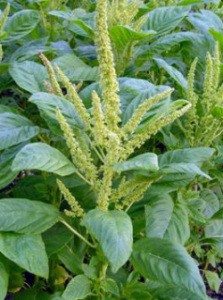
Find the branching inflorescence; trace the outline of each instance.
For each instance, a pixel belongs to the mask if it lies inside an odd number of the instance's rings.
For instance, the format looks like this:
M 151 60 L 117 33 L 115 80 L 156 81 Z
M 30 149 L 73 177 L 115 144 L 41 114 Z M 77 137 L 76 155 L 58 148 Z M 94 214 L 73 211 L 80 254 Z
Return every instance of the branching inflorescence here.
M 188 143 L 191 147 L 204 146 L 210 146 L 217 137 L 222 133 L 223 115 L 222 109 L 223 99 L 223 85 L 219 86 L 220 72 L 220 58 L 219 45 L 217 44 L 215 48 L 214 56 L 212 57 L 210 53 L 207 54 L 205 76 L 204 74 L 203 93 L 201 94 L 196 94 L 194 87 L 196 66 L 199 59 L 195 59 L 191 66 L 188 76 L 188 81 L 187 98 L 192 105 L 191 109 L 184 117 L 182 121 L 181 127 L 184 133 Z
M 161 113 L 143 123 L 144 118 L 149 109 L 159 101 L 171 95 L 173 90 L 169 89 L 148 99 L 139 106 L 125 125 L 121 127 L 121 101 L 118 93 L 119 86 L 115 69 L 113 54 L 107 26 L 107 0 L 98 0 L 96 20 L 97 32 L 96 44 L 98 51 L 98 57 L 100 72 L 100 84 L 102 92 L 100 96 L 93 90 L 92 97 L 92 110 L 87 110 L 77 92 L 75 87 L 58 67 L 51 64 L 43 54 L 40 56 L 48 71 L 49 75 L 49 83 L 46 83 L 49 92 L 63 97 L 72 103 L 84 125 L 83 134 L 87 134 L 89 141 L 89 146 L 87 149 L 81 146 L 81 138 L 69 124 L 59 109 L 56 112 L 57 117 L 73 162 L 77 170 L 77 174 L 90 185 L 97 195 L 97 206 L 103 210 L 107 210 L 110 204 L 117 209 L 127 209 L 136 201 L 140 200 L 147 189 L 154 180 L 150 178 L 132 178 L 127 180 L 125 176 L 116 172 L 112 167 L 116 164 L 126 160 L 129 156 L 134 154 L 135 149 L 144 144 L 152 135 L 156 133 L 164 126 L 172 122 L 181 116 L 190 108 L 191 104 L 183 100 L 177 100 L 178 104 L 165 113 Z M 71 211 L 69 215 L 81 217 L 84 213 L 82 209 L 66 187 L 58 180 L 58 185 L 61 192 L 71 207 Z M 63 90 L 58 82 L 56 74 L 57 74 L 61 84 L 66 90 L 66 95 L 63 94 Z M 114 187 L 114 179 L 119 178 L 119 186 Z M 98 155 L 98 160 L 95 159 L 94 152 Z

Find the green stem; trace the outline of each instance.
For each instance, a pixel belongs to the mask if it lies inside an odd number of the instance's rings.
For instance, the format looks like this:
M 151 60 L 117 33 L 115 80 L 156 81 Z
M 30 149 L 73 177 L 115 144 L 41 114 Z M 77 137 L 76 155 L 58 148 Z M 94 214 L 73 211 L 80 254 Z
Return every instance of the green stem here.
M 97 246 L 91 243 L 83 236 L 78 232 L 63 219 L 61 219 L 60 222 L 62 223 L 73 233 L 83 241 L 89 246 L 93 248 L 97 248 L 95 247 Z

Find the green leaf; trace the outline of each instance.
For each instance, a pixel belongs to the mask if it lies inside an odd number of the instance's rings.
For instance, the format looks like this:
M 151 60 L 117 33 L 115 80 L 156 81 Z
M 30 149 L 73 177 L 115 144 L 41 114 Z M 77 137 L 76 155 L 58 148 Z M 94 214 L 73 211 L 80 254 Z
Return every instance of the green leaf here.
M 71 81 L 97 81 L 99 75 L 98 71 L 98 67 L 91 67 L 84 63 L 83 61 L 73 54 L 65 54 L 53 60 L 52 63 L 60 68 Z
M 159 67 L 163 68 L 183 89 L 186 89 L 187 87 L 187 81 L 181 72 L 179 71 L 175 68 L 168 64 L 165 60 L 158 58 L 154 58 L 155 62 L 157 63 Z
M 161 169 L 164 174 L 184 173 L 185 173 L 193 175 L 200 175 L 206 178 L 210 179 L 210 176 L 203 172 L 196 164 L 190 163 L 172 163 L 169 165 L 165 166 Z
M 8 269 L 4 260 L 0 256 L 0 300 L 4 300 L 6 296 L 8 288 L 9 276 L 9 274 Z
M 199 45 L 201 42 L 202 35 L 189 31 L 187 32 L 175 32 L 171 34 L 164 36 L 161 37 L 154 41 L 147 49 L 142 52 L 142 55 L 147 55 L 150 53 L 160 53 L 168 51 L 173 47 L 183 42 L 197 43 Z
M 0 189 L 2 189 L 8 185 L 17 177 L 19 173 L 18 171 L 14 172 L 12 172 L 11 168 L 12 160 L 18 151 L 20 147 L 12 147 L 9 149 L 4 150 L 0 156 L 0 171 L 1 169 L 0 176 Z
M 193 163 L 197 165 L 200 165 L 211 157 L 215 151 L 213 148 L 197 147 L 199 148 L 187 148 L 174 150 L 165 152 L 165 153 L 159 156 L 159 161 L 160 167 L 163 167 L 172 163 Z
M 7 258 L 15 263 L 22 268 L 31 273 L 36 275 L 47 279 L 49 271 L 48 263 L 48 259 L 45 250 L 44 244 L 40 235 L 24 235 L 13 233 L 0 233 L 0 252 Z
M 68 284 L 62 296 L 64 299 L 68 300 L 85 299 L 91 292 L 91 281 L 84 275 L 79 275 L 75 277 L 68 283 Z
M 210 218 L 220 209 L 220 205 L 219 200 L 215 193 L 211 190 L 207 189 L 202 189 L 200 193 L 200 196 L 203 201 L 203 205 L 201 208 L 201 210 L 203 214 L 206 218 Z
M 28 140 L 37 135 L 39 131 L 38 127 L 33 125 L 33 123 L 26 118 L 17 114 L 11 113 L 6 113 L 8 112 L 4 113 L 0 113 L 0 150 L 5 149 L 23 142 Z
M 8 19 L 5 29 L 7 33 L 7 37 L 2 41 L 5 43 L 10 43 L 13 41 L 19 40 L 27 35 L 36 27 L 40 20 L 40 17 L 38 11 L 32 10 L 21 10 Z
M 196 264 L 183 247 L 183 246 L 164 239 L 154 238 L 144 238 L 137 242 L 134 246 L 131 260 L 135 268 L 146 278 L 152 281 L 157 286 L 157 290 L 155 290 L 153 285 L 153 293 L 164 299 L 180 299 L 201 300 L 205 300 L 207 299 L 205 291 L 205 287 Z
M 110 293 L 116 296 L 120 296 L 119 288 L 118 285 L 115 280 L 114 280 L 110 278 L 106 278 L 105 281 L 102 282 L 102 288 L 108 293 Z
M 68 25 L 68 29 L 78 35 L 92 39 L 94 39 L 94 35 L 95 33 L 92 27 L 88 26 L 87 23 L 82 20 L 78 19 L 80 20 L 74 20 Z
M 177 203 L 174 205 L 171 197 L 167 194 L 159 194 L 151 198 L 145 209 L 146 217 L 146 233 L 147 237 L 154 237 L 165 238 L 177 243 L 184 244 L 189 239 L 190 235 L 190 230 L 188 217 L 188 213 L 186 207 L 181 203 Z
M 66 246 L 60 250 L 57 255 L 58 255 L 59 260 L 61 261 L 68 270 L 76 274 L 79 274 L 83 272 L 82 268 L 83 266 L 82 262 L 82 258 L 70 248 L 67 246 Z M 46 246 L 47 248 L 47 245 Z
M 128 79 L 122 83 L 123 87 L 120 92 L 121 96 L 123 115 L 122 121 L 124 125 L 132 116 L 137 107 L 145 101 L 159 93 L 166 91 L 169 88 L 166 86 L 155 86 L 152 84 L 143 80 Z M 146 118 L 154 115 L 155 113 L 165 111 L 167 107 L 170 102 L 170 97 L 168 97 L 161 101 L 160 101 L 149 110 L 145 117 Z M 123 101 L 126 97 L 126 103 Z
M 41 114 L 45 120 L 51 124 L 56 124 L 59 129 L 58 119 L 57 121 L 56 113 L 56 109 L 59 108 L 66 119 L 70 126 L 74 126 L 83 127 L 83 124 L 77 112 L 71 102 L 70 102 L 64 98 L 54 95 L 46 93 L 43 93 L 39 92 L 41 93 L 36 93 L 31 96 L 29 100 L 31 102 L 38 106 L 39 111 L 40 109 Z
M 9 72 L 11 76 L 19 87 L 31 93 L 34 93 L 39 92 L 45 90 L 45 88 L 43 84 L 44 81 L 48 79 L 48 75 L 46 70 L 45 67 L 39 64 L 32 61 L 25 61 L 20 63 L 16 62 L 13 63 L 9 70 Z
M 156 154 L 152 153 L 145 153 L 135 157 L 124 162 L 121 162 L 114 165 L 113 168 L 115 171 L 120 172 L 134 170 L 140 170 L 151 171 L 153 172 L 159 170 L 158 162 L 158 158 Z
M 73 233 L 66 228 L 65 226 L 60 223 L 58 223 L 53 226 L 54 227 L 49 228 L 46 232 L 44 232 L 42 236 L 46 249 L 48 256 L 50 256 L 56 253 L 57 253 L 65 247 L 73 238 Z
M 117 272 L 120 267 L 124 265 L 127 261 L 131 253 L 132 249 L 133 236 L 132 235 L 132 225 L 131 220 L 125 212 L 121 211 L 102 211 L 98 209 L 95 209 L 88 212 L 84 218 L 84 224 L 87 228 L 90 233 L 98 240 L 106 257 L 111 264 L 111 268 L 113 273 Z
M 161 7 L 154 10 L 149 13 L 149 17 L 146 26 L 149 30 L 153 30 L 157 32 L 158 35 L 164 35 L 173 30 L 177 27 L 188 14 L 190 10 L 190 7 L 179 7 L 173 6 L 171 7 Z
M 221 284 L 221 280 L 216 272 L 212 272 L 212 271 L 205 270 L 205 276 L 208 282 L 209 287 L 217 293 L 219 292 L 219 289 Z
M 144 31 L 137 31 L 128 26 L 116 25 L 118 26 L 113 26 L 109 31 L 112 42 L 114 43 L 117 49 L 119 49 L 119 51 L 123 51 L 126 47 L 128 45 L 136 41 L 145 41 L 146 43 L 146 39 L 154 35 L 156 32 L 152 30 Z
M 199 13 L 196 13 L 194 12 L 189 15 L 188 19 L 191 24 L 201 32 L 204 33 L 208 33 L 209 31 L 209 29 L 214 29 L 215 31 L 222 32 L 223 23 L 219 16 L 218 15 L 211 11 L 202 9 Z
M 58 210 L 53 206 L 49 204 L 44 203 L 37 201 L 33 201 L 26 199 L 21 199 L 10 198 L 6 199 L 0 199 L 0 231 L 13 231 L 19 233 L 33 233 L 38 234 L 43 232 L 55 224 L 59 219 L 60 214 Z
M 27 145 L 19 151 L 14 160 L 12 166 L 12 171 L 31 170 L 35 169 L 43 171 L 50 172 L 57 174 L 61 176 L 66 176 L 75 173 L 76 169 L 72 163 L 58 150 L 46 144 L 42 143 L 35 143 Z
M 163 238 L 164 235 L 167 229 L 173 213 L 174 205 L 172 198 L 167 194 L 160 194 L 150 197 L 149 203 L 146 205 L 145 210 L 146 225 L 145 229 L 147 238 L 148 237 L 158 237 Z

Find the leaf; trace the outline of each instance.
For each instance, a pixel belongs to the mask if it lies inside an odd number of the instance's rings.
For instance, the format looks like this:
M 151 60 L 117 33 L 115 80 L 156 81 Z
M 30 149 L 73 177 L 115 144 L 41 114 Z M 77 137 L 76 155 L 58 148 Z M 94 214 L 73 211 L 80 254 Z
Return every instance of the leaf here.
M 211 271 L 205 270 L 205 276 L 208 282 L 209 287 L 217 293 L 219 292 L 219 289 L 221 284 L 221 280 L 218 275 L 217 273 Z
M 12 166 L 12 171 L 31 170 L 35 169 L 43 171 L 50 172 L 57 174 L 61 176 L 66 176 L 75 173 L 76 169 L 72 163 L 58 150 L 46 144 L 42 143 L 33 143 L 27 145 L 19 151 L 14 160 Z
M 159 194 L 154 196 L 150 197 L 149 203 L 146 205 L 145 210 L 146 228 L 145 226 L 146 236 L 149 237 L 158 237 L 163 238 L 164 235 L 167 229 L 173 213 L 174 205 L 172 198 L 167 194 Z
M 199 13 L 194 13 L 196 12 L 191 13 L 188 18 L 189 22 L 195 27 L 202 33 L 208 33 L 209 29 L 211 29 L 211 28 L 219 32 L 223 32 L 222 27 L 223 29 L 223 23 L 221 19 L 213 12 L 209 10 L 207 10 L 201 9 Z
M 99 76 L 98 67 L 91 67 L 86 64 L 79 58 L 73 54 L 66 54 L 57 58 L 52 61 L 53 65 L 57 65 L 65 74 L 71 81 L 97 81 Z
M 102 282 L 102 288 L 107 292 L 112 294 L 116 296 L 120 296 L 119 288 L 118 285 L 115 280 L 114 280 L 110 278 L 106 278 L 105 281 Z
M 59 260 L 61 261 L 68 270 L 74 273 L 79 274 L 83 272 L 82 268 L 83 266 L 82 262 L 82 258 L 70 248 L 67 246 L 66 246 L 60 250 L 57 255 L 58 255 Z
M 158 289 L 157 291 L 153 291 L 155 295 L 158 294 L 159 298 L 168 299 L 179 299 L 202 300 L 206 299 L 205 287 L 202 279 L 199 273 L 199 271 L 193 259 L 189 255 L 184 248 L 180 245 L 164 239 L 154 238 L 144 238 L 135 243 L 131 260 L 134 266 L 143 276 L 156 284 Z
M 82 20 L 78 19 L 80 20 L 74 20 L 68 25 L 68 29 L 78 35 L 92 39 L 94 39 L 94 33 L 95 33 L 92 27 L 88 26 L 87 23 Z
M 71 232 L 64 226 L 60 223 L 58 223 L 53 226 L 54 227 L 49 228 L 46 232 L 44 232 L 42 236 L 46 249 L 48 256 L 50 256 L 54 254 L 59 252 L 61 250 L 73 239 L 73 233 Z
M 13 173 L 11 169 L 12 159 L 17 152 L 13 147 L 13 151 L 12 152 L 12 148 L 5 150 L 0 156 L 0 171 L 1 169 L 0 176 L 0 190 L 7 186 L 8 185 L 17 177 L 19 173 L 18 171 L 14 172 Z
M 146 153 L 139 155 L 126 161 L 118 163 L 113 166 L 113 169 L 118 172 L 128 171 L 133 170 L 142 170 L 151 171 L 153 172 L 159 170 L 158 161 L 157 155 L 153 153 Z
M 188 14 L 190 10 L 190 7 L 181 7 L 174 6 L 170 7 L 161 7 L 154 10 L 149 13 L 149 17 L 147 23 L 146 21 L 146 25 L 147 29 L 156 31 L 158 36 L 163 35 L 164 35 L 175 29 Z
M 40 17 L 38 11 L 32 10 L 21 10 L 14 14 L 13 15 L 13 16 L 9 18 L 6 25 L 5 30 L 7 32 L 7 36 L 8 37 L 4 38 L 3 43 L 10 43 L 13 41 L 19 40 L 27 35 L 36 27 L 40 20 Z
M 8 269 L 4 260 L 0 257 L 0 288 L 0 300 L 4 300 L 7 294 L 9 278 L 9 274 Z
M 6 199 L 0 199 L 0 231 L 13 231 L 19 233 L 31 233 L 38 234 L 43 232 L 55 224 L 59 219 L 60 213 L 58 209 L 51 205 L 37 201 L 33 201 L 26 199 L 21 199 L 10 198 Z
M 31 273 L 44 278 L 47 279 L 49 271 L 48 263 L 48 259 L 46 254 L 44 245 L 42 239 L 40 235 L 23 235 L 15 233 L 0 233 L 0 252 L 7 258 L 15 263 L 22 268 Z
M 11 113 L 6 113 L 0 113 L 0 150 L 5 149 L 23 142 L 28 140 L 37 135 L 39 131 L 39 129 L 36 125 L 35 127 L 32 122 L 26 118 L 17 114 Z
M 154 58 L 155 62 L 159 65 L 158 66 L 163 68 L 183 89 L 186 89 L 187 87 L 187 81 L 181 72 L 179 71 L 175 68 L 168 64 L 165 60 L 158 58 Z
M 165 166 L 162 168 L 161 169 L 164 174 L 184 173 L 190 174 L 195 176 L 196 175 L 200 175 L 206 178 L 210 179 L 210 176 L 203 172 L 196 164 L 190 163 L 172 163 L 169 165 Z
M 190 229 L 189 224 L 188 213 L 186 207 L 181 203 L 177 203 L 174 205 L 171 197 L 167 194 L 159 194 L 151 198 L 145 209 L 146 217 L 146 233 L 147 237 L 154 237 L 165 238 L 169 240 L 177 243 L 184 244 L 189 239 L 190 235 Z
M 211 157 L 215 151 L 213 148 L 203 147 L 200 147 L 196 148 L 187 148 L 168 151 L 161 155 L 159 155 L 159 161 L 160 167 L 163 167 L 172 163 L 193 163 L 197 165 L 200 165 Z
M 74 126 L 83 127 L 83 124 L 77 112 L 71 102 L 70 102 L 64 98 L 54 95 L 46 93 L 35 93 L 30 97 L 29 101 L 33 103 L 37 106 L 45 120 L 50 124 L 55 124 L 59 129 L 58 119 L 57 121 L 56 113 L 56 109 L 59 108 L 66 119 L 70 126 Z
M 162 92 L 166 91 L 169 87 L 165 86 L 155 86 L 150 83 L 143 80 L 139 80 L 127 79 L 126 82 L 123 82 L 123 87 L 120 91 L 122 104 L 123 117 L 122 118 L 123 125 L 127 123 L 127 122 L 132 116 L 137 107 L 145 101 L 154 96 Z M 165 111 L 165 110 L 170 102 L 170 97 L 168 97 L 161 101 L 160 101 L 149 110 L 144 119 L 145 119 L 159 112 Z M 127 99 L 125 104 L 123 100 L 124 96 Z M 139 86 L 137 89 L 135 85 Z
M 64 299 L 68 300 L 85 299 L 91 292 L 91 281 L 84 275 L 79 275 L 75 277 L 68 283 L 68 284 L 62 296 Z
M 187 32 L 174 32 L 174 33 L 163 36 L 157 39 L 152 43 L 151 42 L 150 46 L 143 51 L 142 52 L 141 56 L 145 56 L 151 53 L 160 53 L 168 51 L 173 47 L 183 42 L 198 43 L 196 44 L 200 45 L 202 38 L 202 36 L 203 35 L 189 31 Z
M 116 273 L 120 267 L 124 265 L 128 259 L 131 253 L 132 249 L 133 236 L 131 219 L 129 217 L 125 212 L 121 211 L 102 211 L 98 209 L 95 209 L 88 212 L 84 218 L 84 224 L 88 230 L 99 242 L 106 257 L 111 265 L 112 272 Z
M 203 214 L 206 218 L 210 218 L 219 210 L 220 206 L 220 204 L 218 198 L 215 193 L 212 190 L 206 189 L 205 188 L 201 190 L 200 195 L 200 196 L 203 201 L 203 205 L 201 208 L 201 210 Z
M 20 63 L 14 62 L 11 67 L 10 66 L 9 72 L 11 76 L 19 87 L 31 93 L 34 93 L 39 92 L 45 90 L 43 83 L 44 81 L 48 79 L 48 75 L 46 70 L 45 67 L 39 64 L 32 61 L 25 61 Z
M 115 44 L 116 48 L 120 51 L 125 51 L 123 50 L 127 47 L 126 46 L 136 41 L 144 41 L 155 34 L 156 32 L 152 30 L 144 31 L 137 31 L 128 26 L 116 25 L 111 28 L 110 31 L 109 31 L 112 42 Z

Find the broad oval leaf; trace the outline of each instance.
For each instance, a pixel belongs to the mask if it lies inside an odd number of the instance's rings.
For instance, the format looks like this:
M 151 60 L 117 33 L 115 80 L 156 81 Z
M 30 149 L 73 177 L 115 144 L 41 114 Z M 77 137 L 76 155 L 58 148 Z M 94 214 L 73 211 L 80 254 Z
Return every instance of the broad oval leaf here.
M 158 237 L 163 238 L 173 213 L 174 205 L 172 198 L 167 194 L 160 194 L 150 197 L 149 203 L 146 205 L 145 210 L 146 226 L 145 228 L 147 237 Z
M 222 27 L 223 29 L 223 23 L 221 19 L 218 15 L 211 11 L 202 9 L 199 13 L 194 12 L 190 14 L 188 18 L 189 22 L 201 32 L 204 33 L 208 33 L 209 29 L 213 29 L 220 32 L 223 32 Z
M 116 25 L 118 26 L 113 26 L 109 31 L 112 42 L 113 42 L 119 51 L 123 51 L 129 44 L 134 42 L 143 40 L 145 42 L 147 38 L 148 38 L 154 35 L 156 32 L 152 30 L 144 31 L 137 31 L 128 26 Z
M 60 214 L 59 210 L 52 205 L 37 201 L 33 201 L 26 199 L 22 199 L 9 198 L 5 199 L 0 199 L 0 231 L 13 231 L 19 233 L 33 233 L 38 234 L 43 232 L 55 224 L 59 219 Z
M 18 62 L 13 63 L 9 70 L 9 72 L 12 77 L 18 86 L 27 91 L 31 93 L 35 93 L 37 92 L 44 91 L 45 89 L 43 84 L 44 80 L 48 80 L 48 75 L 46 70 L 45 67 L 39 64 L 32 61 L 23 61 L 25 62 L 17 63 Z
M 126 161 L 118 163 L 117 164 L 113 166 L 113 169 L 118 172 L 128 171 L 133 170 L 140 170 L 151 171 L 153 172 L 159 170 L 158 162 L 158 158 L 156 154 L 152 153 L 144 153 L 146 154 L 142 154 L 135 157 Z
M 196 165 L 200 165 L 211 157 L 215 151 L 213 148 L 197 147 L 199 148 L 190 148 L 180 149 L 169 151 L 159 156 L 159 161 L 160 167 L 163 167 L 172 163 L 195 163 Z
M 74 126 L 83 127 L 83 124 L 78 114 L 73 105 L 69 101 L 64 98 L 54 95 L 42 92 L 41 92 L 33 94 L 30 98 L 29 101 L 35 104 L 38 108 L 46 121 L 51 124 L 56 124 L 59 128 L 58 121 L 56 115 L 56 109 L 59 108 L 66 119 L 70 126 Z
M 154 238 L 145 238 L 135 243 L 131 260 L 134 266 L 142 275 L 158 285 L 158 289 L 159 297 L 166 297 L 166 299 L 179 299 L 202 300 L 206 300 L 205 286 L 202 279 L 197 266 L 195 262 L 181 245 L 174 243 L 164 239 Z
M 22 268 L 31 273 L 36 275 L 47 279 L 49 274 L 48 259 L 46 253 L 44 244 L 40 235 L 25 235 L 14 233 L 0 233 L 0 252 L 7 258 L 15 263 Z
M 84 275 L 79 275 L 75 277 L 68 283 L 68 284 L 62 296 L 64 300 L 69 300 L 86 299 L 86 298 L 91 292 L 91 281 Z
M 111 267 L 113 273 L 117 272 L 120 267 L 124 265 L 127 261 L 132 252 L 133 234 L 132 223 L 130 218 L 125 212 L 121 211 L 103 211 L 99 209 L 95 209 L 88 212 L 84 218 L 84 224 L 88 230 L 99 242 L 102 248 L 104 254 L 110 263 Z
M 43 171 L 50 172 L 57 174 L 61 176 L 66 176 L 76 172 L 76 169 L 72 163 L 58 150 L 46 144 L 42 143 L 33 143 L 27 145 L 19 151 L 14 160 L 12 164 L 12 170 L 15 171 L 27 170 L 31 170 L 35 169 Z
M 98 67 L 91 67 L 83 62 L 82 60 L 73 54 L 66 54 L 57 58 L 52 61 L 53 64 L 59 66 L 59 67 L 71 81 L 96 81 L 98 80 L 99 72 Z
M 31 10 L 21 10 L 8 19 L 5 30 L 7 32 L 7 36 L 3 41 L 4 43 L 8 43 L 22 38 L 27 35 L 36 27 L 40 20 L 40 16 L 38 12 L 39 11 Z
M 20 115 L 12 113 L 8 113 L 6 112 L 0 114 L 0 150 L 5 149 L 23 142 L 28 140 L 37 135 L 39 131 L 39 129 L 36 125 L 35 127 L 32 122 L 26 118 Z
M 156 31 L 158 35 L 164 35 L 173 30 L 177 27 L 180 23 L 188 14 L 190 10 L 190 7 L 180 7 L 172 6 L 170 7 L 161 7 L 154 10 L 149 13 L 149 17 L 146 26 L 148 29 Z
M 146 222 L 146 233 L 147 237 L 155 237 L 164 238 L 178 243 L 183 244 L 189 239 L 190 235 L 190 231 L 188 214 L 187 209 L 183 203 L 177 203 L 174 205 L 172 198 L 167 194 L 162 193 L 150 198 L 149 203 L 145 206 Z

